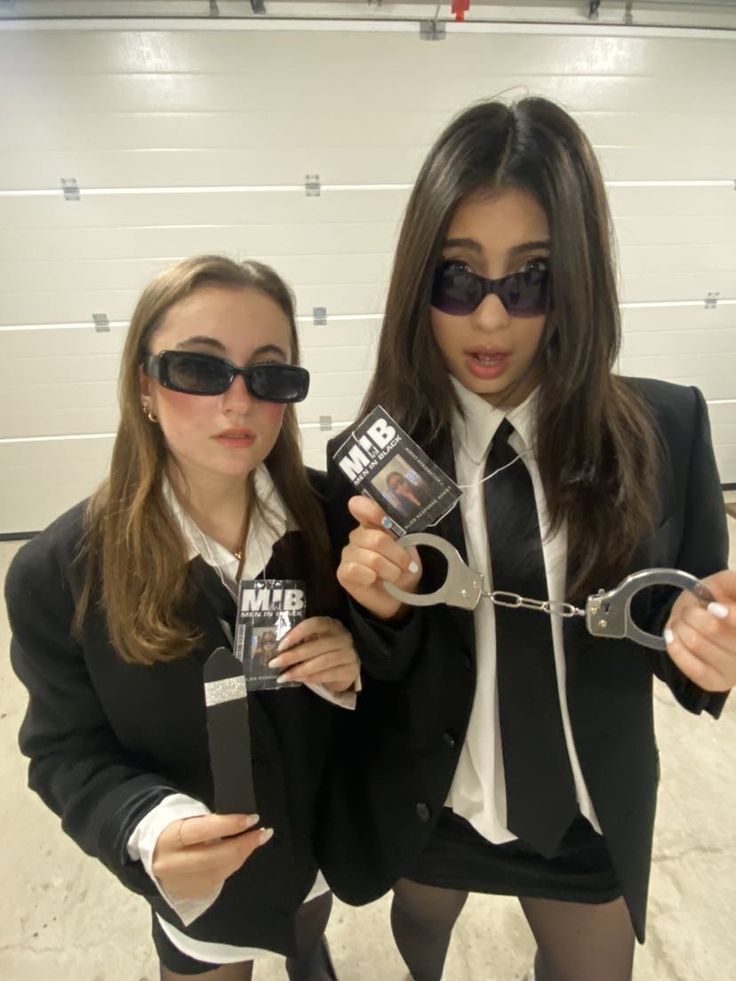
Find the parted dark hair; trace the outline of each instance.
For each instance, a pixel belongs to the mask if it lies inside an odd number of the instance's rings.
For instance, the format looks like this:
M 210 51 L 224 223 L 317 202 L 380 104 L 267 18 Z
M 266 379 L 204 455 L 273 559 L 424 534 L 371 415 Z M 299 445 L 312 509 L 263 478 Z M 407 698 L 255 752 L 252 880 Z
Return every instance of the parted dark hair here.
M 398 241 L 379 344 L 376 369 L 361 410 L 361 416 L 380 403 L 429 451 L 447 430 L 452 410 L 461 411 L 430 325 L 431 280 L 442 251 L 449 223 L 458 204 L 470 195 L 492 196 L 512 188 L 535 197 L 546 214 L 550 230 L 551 302 L 535 362 L 540 383 L 537 404 L 536 452 L 553 531 L 567 522 L 570 595 L 613 584 L 634 553 L 638 540 L 650 528 L 656 500 L 659 441 L 649 410 L 627 382 L 612 373 L 621 337 L 610 213 L 598 162 L 586 135 L 569 114 L 549 100 L 533 96 L 509 105 L 493 100 L 471 106 L 453 120 L 430 149 L 410 197 Z

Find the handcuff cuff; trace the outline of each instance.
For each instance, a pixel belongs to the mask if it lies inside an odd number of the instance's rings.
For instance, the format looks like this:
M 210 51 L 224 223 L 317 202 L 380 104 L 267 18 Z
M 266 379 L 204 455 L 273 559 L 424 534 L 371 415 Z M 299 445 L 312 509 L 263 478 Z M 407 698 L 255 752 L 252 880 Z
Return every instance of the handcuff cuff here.
M 625 638 L 655 650 L 666 650 L 666 644 L 663 637 L 643 631 L 631 617 L 631 604 L 635 595 L 644 589 L 656 586 L 672 586 L 691 591 L 705 605 L 714 600 L 713 594 L 696 577 L 683 571 L 666 568 L 650 568 L 629 575 L 610 591 L 601 590 L 587 597 L 584 609 L 569 602 L 531 599 L 512 592 L 485 589 L 484 577 L 465 563 L 456 548 L 446 540 L 434 534 L 419 532 L 405 535 L 397 541 L 404 548 L 427 546 L 439 551 L 447 561 L 447 575 L 442 585 L 432 592 L 423 594 L 409 593 L 384 580 L 384 588 L 393 597 L 410 606 L 423 607 L 442 603 L 465 610 L 474 610 L 482 599 L 487 599 L 497 606 L 529 609 L 565 618 L 585 617 L 586 628 L 591 635 L 603 638 Z

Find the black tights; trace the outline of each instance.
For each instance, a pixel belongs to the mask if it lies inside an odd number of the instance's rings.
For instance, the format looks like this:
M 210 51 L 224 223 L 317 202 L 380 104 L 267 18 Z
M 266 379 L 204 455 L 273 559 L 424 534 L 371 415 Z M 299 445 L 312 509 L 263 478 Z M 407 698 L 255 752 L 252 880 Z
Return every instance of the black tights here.
M 290 981 L 329 981 L 331 974 L 327 973 L 321 956 L 324 934 L 332 908 L 332 892 L 327 892 L 307 903 L 303 904 L 296 916 L 296 931 L 297 957 L 286 959 L 286 971 Z
M 332 907 L 332 894 L 327 892 L 303 904 L 296 915 L 295 924 L 297 951 L 297 957 L 286 959 L 286 970 L 290 981 L 327 981 L 331 977 L 325 970 L 320 956 L 323 938 Z M 200 974 L 180 974 L 160 965 L 160 981 L 190 981 L 194 978 L 203 981 L 253 981 L 253 961 L 248 961 L 235 964 L 226 964 Z
M 623 899 L 598 905 L 532 898 L 519 898 L 522 908 L 536 941 L 535 981 L 630 981 L 633 962 L 634 934 Z M 440 981 L 452 930 L 468 896 L 466 892 L 429 886 L 403 879 L 396 884 L 391 912 L 391 922 L 395 941 L 414 981 Z

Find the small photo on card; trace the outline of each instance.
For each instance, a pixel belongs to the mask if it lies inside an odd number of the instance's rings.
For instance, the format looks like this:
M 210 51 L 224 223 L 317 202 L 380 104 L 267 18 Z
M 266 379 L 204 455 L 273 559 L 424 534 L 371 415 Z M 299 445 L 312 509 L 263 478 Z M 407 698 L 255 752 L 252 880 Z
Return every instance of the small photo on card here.
M 281 639 L 278 628 L 270 626 L 252 627 L 250 631 L 250 639 L 251 643 L 249 655 L 252 663 L 264 669 L 268 668 L 270 660 L 276 656 L 279 643 Z
M 335 462 L 359 491 L 374 499 L 392 520 L 394 533 L 398 536 L 411 532 L 418 532 L 434 525 L 452 509 L 462 495 L 462 491 L 427 455 L 421 448 L 392 418 L 382 407 L 378 406 L 355 429 L 334 455 Z
M 411 465 L 401 453 L 397 453 L 369 482 L 372 487 L 385 501 L 389 503 L 406 519 L 411 519 L 422 509 L 432 503 L 432 493 L 427 483 Z

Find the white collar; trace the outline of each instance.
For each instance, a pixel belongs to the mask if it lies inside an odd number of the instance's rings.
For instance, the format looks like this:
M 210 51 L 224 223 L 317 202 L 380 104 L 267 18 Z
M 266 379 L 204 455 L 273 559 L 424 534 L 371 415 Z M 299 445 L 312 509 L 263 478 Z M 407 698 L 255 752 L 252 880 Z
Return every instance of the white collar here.
M 450 379 L 465 416 L 453 410 L 451 423 L 453 439 L 456 445 L 460 445 L 471 459 L 478 465 L 483 461 L 496 431 L 504 418 L 508 418 L 518 435 L 518 442 L 513 442 L 518 451 L 522 451 L 534 447 L 535 413 L 537 398 L 537 388 L 520 405 L 505 411 L 487 402 L 480 396 L 470 391 L 451 375 Z
M 261 573 L 270 560 L 275 543 L 283 537 L 290 525 L 288 513 L 265 465 L 261 464 L 256 470 L 254 476 L 254 486 L 256 497 L 267 512 L 267 521 L 257 507 L 253 511 L 245 547 L 241 579 L 254 579 Z M 229 550 L 203 532 L 184 508 L 176 495 L 168 477 L 164 474 L 162 488 L 164 497 L 185 541 L 188 562 L 199 554 L 207 564 L 218 570 L 232 582 L 236 580 L 239 561 Z

